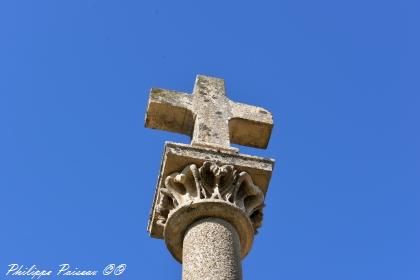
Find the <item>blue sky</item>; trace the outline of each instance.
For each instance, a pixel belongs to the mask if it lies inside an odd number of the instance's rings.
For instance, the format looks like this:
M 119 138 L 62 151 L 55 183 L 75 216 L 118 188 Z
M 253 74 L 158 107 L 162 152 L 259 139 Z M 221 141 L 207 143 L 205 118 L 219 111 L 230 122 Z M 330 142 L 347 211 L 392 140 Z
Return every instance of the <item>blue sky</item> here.
M 162 241 L 149 238 L 146 229 L 162 152 L 165 140 L 189 143 L 189 137 L 143 128 L 149 88 L 158 87 L 190 92 L 197 73 L 226 79 L 228 95 L 232 100 L 264 107 L 274 113 L 275 127 L 267 150 L 240 147 L 242 153 L 276 158 L 276 165 L 266 199 L 265 220 L 250 255 L 243 261 L 244 279 L 397 280 L 416 280 L 420 278 L 420 231 L 419 212 L 420 162 L 419 4 L 409 0 L 397 1 L 362 0 L 346 1 L 319 0 L 247 1 L 7 1 L 0 2 L 0 219 L 0 275 L 4 276 L 10 263 L 55 270 L 59 264 L 68 263 L 74 268 L 102 270 L 109 263 L 127 263 L 127 271 L 115 279 L 180 279 L 181 267 L 170 255 Z M 5 279 L 30 279 L 9 276 Z

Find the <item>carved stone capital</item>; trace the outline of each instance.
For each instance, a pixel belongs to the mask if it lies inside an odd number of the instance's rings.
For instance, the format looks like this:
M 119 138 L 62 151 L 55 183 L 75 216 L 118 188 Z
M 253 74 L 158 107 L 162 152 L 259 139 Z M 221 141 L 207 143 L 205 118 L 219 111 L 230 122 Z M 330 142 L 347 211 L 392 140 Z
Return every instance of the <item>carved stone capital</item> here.
M 259 187 L 254 184 L 250 175 L 246 172 L 240 172 L 235 169 L 233 165 L 219 165 L 213 162 L 205 161 L 200 167 L 195 164 L 187 165 L 182 171 L 173 173 L 166 177 L 165 182 L 165 186 L 160 189 L 160 199 L 157 207 L 158 219 L 157 223 L 162 226 L 165 226 L 169 214 L 173 211 L 182 206 L 200 202 L 219 200 L 238 208 L 250 219 L 255 232 L 261 225 L 263 216 L 262 209 L 264 206 L 264 195 Z
M 233 224 L 237 229 L 243 245 L 242 251 L 243 257 L 247 254 L 251 246 L 254 233 L 262 222 L 262 211 L 264 204 L 264 195 L 259 187 L 254 184 L 250 175 L 245 171 L 240 172 L 232 165 L 219 165 L 213 162 L 206 161 L 200 166 L 191 163 L 178 172 L 174 172 L 165 178 L 164 185 L 160 190 L 159 201 L 156 211 L 158 215 L 157 223 L 164 227 L 164 237 L 169 249 L 177 259 L 181 259 L 183 233 L 189 225 L 200 218 L 209 217 L 223 218 Z M 177 222 L 167 222 L 171 219 Z M 175 215 L 177 211 L 181 212 Z
M 223 151 L 213 150 L 187 145 L 168 143 L 166 145 L 148 229 L 152 237 L 164 239 L 169 250 L 178 261 L 182 262 L 182 246 L 184 234 L 190 225 L 201 219 L 209 217 L 220 218 L 230 223 L 236 230 L 239 236 L 241 247 L 241 258 L 245 257 L 251 248 L 255 234 L 262 223 L 265 193 L 267 189 L 274 163 L 273 160 L 240 154 L 234 154 Z

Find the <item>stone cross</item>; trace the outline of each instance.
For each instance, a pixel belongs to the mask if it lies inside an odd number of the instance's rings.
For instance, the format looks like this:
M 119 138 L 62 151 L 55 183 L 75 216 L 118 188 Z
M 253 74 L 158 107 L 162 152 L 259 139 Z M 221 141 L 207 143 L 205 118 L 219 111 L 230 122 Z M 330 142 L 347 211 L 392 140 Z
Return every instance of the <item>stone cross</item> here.
M 224 80 L 200 75 L 198 75 L 196 79 L 192 95 L 168 90 L 154 88 L 151 91 L 145 123 L 146 127 L 171 131 L 188 135 L 192 138 L 191 145 L 220 147 L 222 149 L 229 149 L 231 142 L 237 144 L 261 148 L 266 148 L 269 140 L 273 124 L 271 113 L 262 108 L 234 102 L 226 98 Z
M 241 261 L 251 249 L 255 233 L 262 224 L 264 201 L 275 160 L 238 153 L 238 149 L 230 147 L 231 143 L 263 148 L 267 146 L 273 125 L 272 113 L 262 108 L 234 102 L 226 98 L 224 80 L 198 75 L 192 94 L 159 89 L 151 89 L 145 123 L 146 127 L 171 131 L 188 135 L 192 138 L 191 145 L 166 142 L 148 228 L 151 237 L 164 239 L 168 249 L 175 259 L 183 264 L 183 280 L 242 280 Z

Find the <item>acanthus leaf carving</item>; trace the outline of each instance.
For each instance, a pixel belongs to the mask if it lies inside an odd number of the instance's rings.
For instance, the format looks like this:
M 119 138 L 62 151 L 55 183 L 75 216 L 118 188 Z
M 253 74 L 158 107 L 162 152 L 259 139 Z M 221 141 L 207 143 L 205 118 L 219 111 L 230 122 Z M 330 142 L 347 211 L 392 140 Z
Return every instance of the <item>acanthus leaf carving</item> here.
M 224 165 L 220 166 L 214 162 L 205 161 L 199 169 L 194 163 L 187 166 L 180 172 L 173 173 L 166 177 L 164 183 L 164 187 L 160 187 L 159 202 L 156 209 L 158 215 L 157 224 L 164 226 L 170 212 L 180 206 L 199 201 L 212 200 L 222 200 L 242 210 L 250 219 L 255 230 L 261 226 L 263 215 L 262 210 L 264 206 L 264 195 L 259 187 L 254 184 L 250 175 L 245 171 L 240 172 L 232 165 Z

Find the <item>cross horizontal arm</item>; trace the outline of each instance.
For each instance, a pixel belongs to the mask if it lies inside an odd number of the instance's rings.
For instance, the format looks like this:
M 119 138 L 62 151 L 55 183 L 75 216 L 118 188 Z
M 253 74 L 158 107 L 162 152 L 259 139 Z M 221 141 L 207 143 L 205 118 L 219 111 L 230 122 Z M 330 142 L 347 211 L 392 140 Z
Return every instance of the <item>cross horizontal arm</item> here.
M 192 111 L 192 97 L 190 94 L 167 90 L 163 89 L 153 88 L 150 93 L 149 100 L 145 122 L 145 126 L 149 128 L 165 130 L 191 136 L 192 134 L 194 123 L 194 117 Z
M 231 109 L 231 117 L 229 121 L 229 129 L 230 139 L 232 143 L 259 148 L 266 148 L 270 138 L 273 125 L 273 121 L 272 114 L 263 108 L 235 102 L 229 100 Z

